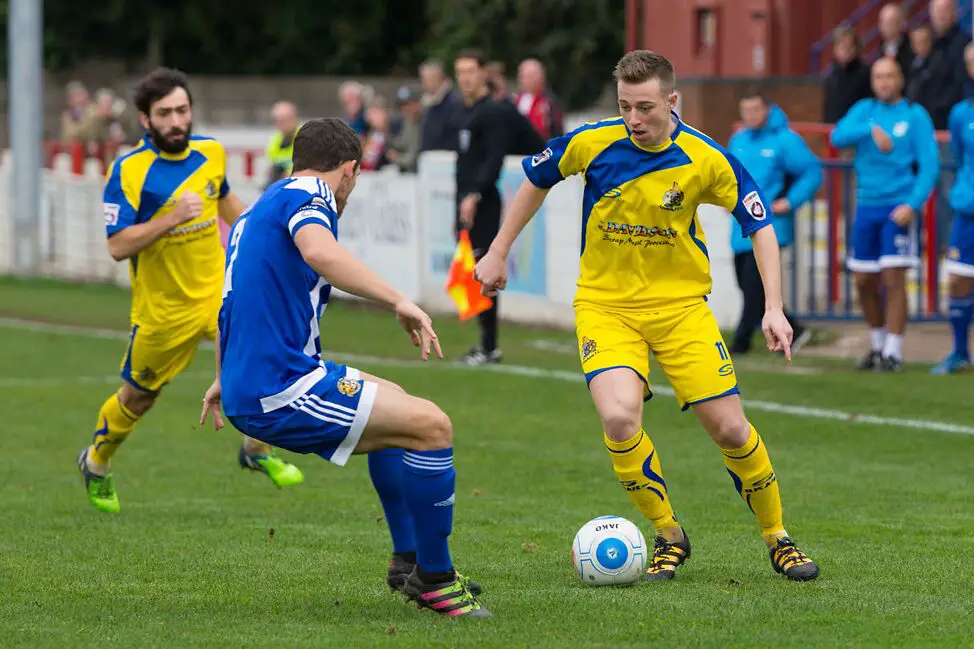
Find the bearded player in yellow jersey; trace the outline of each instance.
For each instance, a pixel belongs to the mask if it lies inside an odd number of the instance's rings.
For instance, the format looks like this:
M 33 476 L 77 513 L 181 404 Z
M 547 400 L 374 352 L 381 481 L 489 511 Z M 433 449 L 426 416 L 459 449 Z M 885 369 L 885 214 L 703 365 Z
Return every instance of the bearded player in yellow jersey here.
M 576 173 L 584 174 L 581 271 L 574 303 L 581 364 L 604 429 L 604 440 L 620 483 L 656 531 L 655 547 L 646 580 L 672 579 L 678 566 L 690 557 L 691 545 L 673 510 L 657 452 L 642 425 L 643 402 L 652 396 L 649 383 L 649 355 L 652 351 L 685 410 L 691 408 L 720 449 L 734 485 L 756 517 L 774 569 L 795 581 L 816 579 L 818 566 L 791 541 L 784 527 L 777 479 L 764 443 L 743 412 L 734 367 L 706 299 L 711 289 L 708 250 L 696 213 L 699 204 L 714 204 L 728 209 L 751 238 L 767 294 L 763 329 L 770 349 L 790 356 L 792 331 L 782 311 L 778 245 L 762 193 L 738 160 L 708 137 L 686 125 L 675 115 L 674 68 L 667 58 L 649 51 L 632 51 L 619 60 L 615 70 L 620 117 L 586 125 L 550 141 L 546 150 L 522 162 L 527 178 L 514 199 L 498 235 L 475 271 L 488 295 L 506 287 L 506 259 L 516 237 L 541 205 L 550 187 Z
M 226 152 L 215 139 L 192 135 L 192 100 L 184 74 L 161 67 L 143 79 L 135 91 L 135 103 L 146 135 L 138 147 L 114 162 L 109 171 L 103 197 L 109 252 L 118 261 L 129 259 L 132 293 L 130 342 L 121 364 L 122 387 L 105 401 L 99 412 L 92 442 L 77 458 L 91 505 L 104 512 L 121 511 L 109 463 L 120 445 L 157 400 L 162 389 L 191 363 L 202 338 L 214 339 L 221 302 L 225 258 L 220 239 L 217 217 L 232 224 L 244 209 L 239 199 L 230 191 L 226 176 Z M 304 478 L 298 468 L 274 456 L 269 445 L 245 437 L 237 457 L 242 467 L 266 474 L 278 487 L 300 483 Z

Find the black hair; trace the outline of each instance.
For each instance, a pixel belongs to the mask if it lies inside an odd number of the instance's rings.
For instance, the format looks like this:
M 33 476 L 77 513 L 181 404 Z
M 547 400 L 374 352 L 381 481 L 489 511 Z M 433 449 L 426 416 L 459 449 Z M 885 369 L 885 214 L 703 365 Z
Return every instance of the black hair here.
M 177 88 L 185 89 L 192 107 L 192 96 L 189 89 L 187 76 L 181 71 L 165 67 L 161 67 L 154 70 L 140 81 L 136 87 L 134 97 L 135 106 L 139 112 L 149 115 L 153 104 L 168 95 Z
M 292 167 L 295 171 L 310 170 L 320 172 L 332 171 L 347 161 L 354 161 L 357 167 L 362 158 L 362 144 L 355 132 L 346 122 L 337 118 L 319 118 L 307 121 L 299 129 L 294 139 L 292 154 Z
M 767 105 L 768 103 L 767 93 L 765 88 L 762 84 L 756 83 L 752 83 L 745 87 L 739 98 L 741 100 L 758 98 L 762 100 L 763 103 Z
M 477 62 L 479 68 L 483 68 L 486 64 L 487 60 L 482 50 L 471 48 L 460 50 L 454 60 L 456 61 L 462 59 L 471 59 Z

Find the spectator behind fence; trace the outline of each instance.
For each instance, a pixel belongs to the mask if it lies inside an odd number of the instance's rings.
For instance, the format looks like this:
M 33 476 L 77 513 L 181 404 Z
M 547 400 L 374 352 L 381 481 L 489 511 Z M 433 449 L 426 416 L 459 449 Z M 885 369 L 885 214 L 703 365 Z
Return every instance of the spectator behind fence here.
M 342 82 L 339 88 L 339 99 L 344 111 L 344 118 L 360 138 L 364 139 L 368 132 L 368 127 L 365 115 L 366 111 L 366 105 L 369 99 L 366 87 L 361 83 L 354 81 Z
M 857 101 L 872 96 L 869 68 L 860 60 L 860 46 L 858 36 L 849 27 L 838 27 L 833 32 L 833 63 L 825 79 L 823 122 L 833 125 L 840 120 Z
M 422 101 L 424 114 L 421 126 L 420 151 L 438 150 L 457 151 L 458 134 L 465 110 L 461 99 L 452 87 L 452 83 L 445 73 L 442 63 L 434 60 L 428 60 L 419 67 L 420 80 L 424 93 Z
M 384 97 L 376 96 L 371 101 L 365 113 L 365 118 L 368 130 L 363 146 L 363 155 L 360 168 L 364 171 L 378 170 L 389 163 L 386 153 L 390 136 L 390 117 L 387 103 Z
M 129 133 L 132 129 L 126 122 L 128 110 L 125 101 L 118 97 L 111 89 L 101 88 L 96 92 L 95 109 L 95 116 L 93 130 L 93 139 L 89 144 L 89 154 L 93 156 L 101 156 L 106 164 L 111 163 L 115 158 L 118 148 L 124 145 L 132 139 Z
M 914 55 L 910 70 L 907 76 L 906 97 L 911 101 L 922 104 L 920 100 L 928 94 L 930 73 L 929 66 L 933 43 L 932 32 L 928 26 L 923 25 L 911 31 L 910 36 L 911 45 Z
M 958 24 L 956 0 L 932 0 L 929 7 L 931 24 L 935 38 L 929 64 L 929 83 L 919 101 L 926 108 L 937 130 L 947 130 L 949 112 L 964 96 L 967 75 L 964 66 L 964 48 L 971 40 L 971 36 L 962 30 Z
M 794 211 L 812 199 L 821 184 L 823 176 L 820 162 L 797 133 L 790 129 L 787 116 L 778 106 L 768 103 L 761 87 L 753 86 L 745 91 L 739 103 L 740 115 L 745 127 L 732 136 L 728 147 L 749 172 L 766 197 L 772 201 L 773 225 L 780 247 L 785 249 L 794 242 Z M 731 223 L 731 240 L 737 281 L 743 296 L 743 308 L 731 348 L 732 355 L 748 353 L 755 332 L 760 331 L 765 310 L 765 292 L 750 237 L 744 236 L 740 226 Z M 810 339 L 810 331 L 786 311 L 784 312 L 794 332 L 793 354 Z
M 62 112 L 60 137 L 61 141 L 67 143 L 79 142 L 87 145 L 97 141 L 97 134 L 98 120 L 96 107 L 90 100 L 89 92 L 83 84 L 77 81 L 71 81 L 66 87 L 68 107 Z
M 400 171 L 406 173 L 415 173 L 417 169 L 417 162 L 420 146 L 420 132 L 423 113 L 421 101 L 423 95 L 420 91 L 409 86 L 401 86 L 397 93 L 397 104 L 402 117 L 400 127 L 391 139 L 386 154 L 388 159 L 399 167 Z
M 518 93 L 515 98 L 515 103 L 520 113 L 528 118 L 543 140 L 547 140 L 564 134 L 563 114 L 560 106 L 556 99 L 547 89 L 544 68 L 540 61 L 531 58 L 523 60 L 518 69 Z
M 953 108 L 949 117 L 949 126 L 953 159 L 960 167 L 949 195 L 949 202 L 953 212 L 945 267 L 948 272 L 949 314 L 954 339 L 952 352 L 931 371 L 935 374 L 949 374 L 972 369 L 969 347 L 969 332 L 974 310 L 974 99 L 967 98 Z M 964 52 L 967 76 L 974 80 L 974 43 L 967 45 Z
M 268 142 L 265 152 L 269 165 L 267 182 L 265 188 L 277 181 L 290 175 L 292 168 L 291 163 L 294 139 L 300 126 L 297 109 L 293 103 L 286 101 L 279 101 L 271 108 L 271 114 L 276 130 Z
M 904 76 L 908 79 L 911 70 L 914 54 L 906 29 L 906 22 L 902 7 L 899 3 L 890 2 L 882 7 L 879 14 L 878 27 L 881 38 L 880 55 L 894 59 L 899 65 Z
M 506 77 L 506 65 L 501 61 L 494 61 L 488 63 L 486 67 L 487 71 L 487 82 L 490 89 L 491 97 L 498 102 L 513 102 L 514 96 L 510 89 L 510 85 Z
M 855 147 L 856 209 L 852 230 L 848 269 L 853 271 L 863 313 L 871 329 L 871 351 L 857 364 L 859 370 L 896 371 L 902 370 L 902 342 L 907 318 L 906 270 L 918 264 L 918 213 L 935 186 L 939 173 L 939 157 L 930 116 L 919 106 L 902 98 L 903 79 L 899 66 L 889 59 L 881 58 L 872 65 L 872 84 L 876 97 L 859 101 L 836 126 L 832 134 L 832 144 L 838 148 Z M 886 291 L 885 309 L 882 301 L 881 282 Z

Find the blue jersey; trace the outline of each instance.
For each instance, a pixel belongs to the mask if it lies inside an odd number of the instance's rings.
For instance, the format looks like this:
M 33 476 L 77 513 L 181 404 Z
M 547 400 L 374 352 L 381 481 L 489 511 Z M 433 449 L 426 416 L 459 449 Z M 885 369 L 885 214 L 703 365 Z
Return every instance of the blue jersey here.
M 855 147 L 854 167 L 856 172 L 857 200 L 862 205 L 894 207 L 905 203 L 918 211 L 934 189 L 939 173 L 939 156 L 931 118 L 921 106 L 902 99 L 892 105 L 871 98 L 858 101 L 836 125 L 832 135 L 832 142 L 837 148 Z M 893 142 L 893 149 L 888 153 L 882 153 L 872 139 L 872 129 L 874 125 L 883 129 Z
M 229 237 L 222 307 L 219 316 L 221 367 L 224 412 L 229 416 L 261 414 L 288 405 L 291 394 L 300 395 L 324 375 L 319 332 L 319 319 L 329 299 L 330 285 L 305 262 L 293 239 L 300 228 L 312 224 L 324 226 L 337 238 L 338 215 L 333 194 L 325 184 L 313 177 L 285 178 L 273 184 L 233 225 Z
M 974 216 L 974 167 L 974 100 L 967 99 L 954 106 L 950 113 L 949 120 L 949 126 L 954 163 L 959 167 L 949 197 L 950 204 L 954 211 L 967 217 Z

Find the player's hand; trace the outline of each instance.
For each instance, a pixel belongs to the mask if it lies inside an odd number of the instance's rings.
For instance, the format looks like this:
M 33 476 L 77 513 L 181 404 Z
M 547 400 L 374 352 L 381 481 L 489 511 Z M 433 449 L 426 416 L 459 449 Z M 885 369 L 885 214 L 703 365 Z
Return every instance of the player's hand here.
M 482 284 L 482 294 L 490 296 L 495 296 L 498 290 L 502 290 L 506 288 L 507 280 L 507 267 L 506 260 L 498 253 L 493 250 L 489 250 L 476 265 L 474 271 L 474 278 Z
M 221 414 L 222 390 L 220 381 L 217 377 L 206 392 L 203 399 L 203 405 L 199 424 L 203 426 L 211 413 L 213 417 L 213 426 L 214 430 L 219 430 L 225 425 Z
M 882 128 L 877 125 L 873 125 L 871 130 L 872 136 L 874 142 L 881 152 L 885 154 L 891 152 L 893 148 L 893 142 L 891 138 Z
M 396 317 L 402 327 L 409 335 L 414 345 L 421 347 L 422 360 L 428 360 L 432 348 L 439 358 L 444 358 L 438 337 L 432 326 L 431 318 L 415 304 L 408 300 L 403 300 L 395 305 Z
M 473 226 L 476 213 L 476 209 L 478 200 L 476 196 L 472 195 L 468 195 L 462 199 L 459 208 L 459 219 L 461 226 L 467 229 L 471 229 Z
M 784 214 L 790 212 L 792 208 L 790 201 L 786 198 L 779 198 L 772 202 L 771 209 L 774 214 Z
M 202 212 L 202 200 L 198 194 L 187 191 L 182 194 L 177 201 L 172 213 L 177 225 L 185 223 L 199 217 Z
M 900 205 L 894 209 L 890 217 L 895 222 L 900 226 L 906 226 L 910 224 L 915 217 L 916 214 L 914 209 L 908 205 Z
M 787 361 L 791 362 L 791 346 L 793 338 L 793 330 L 781 308 L 773 308 L 766 311 L 762 323 L 762 329 L 770 352 L 783 352 Z

